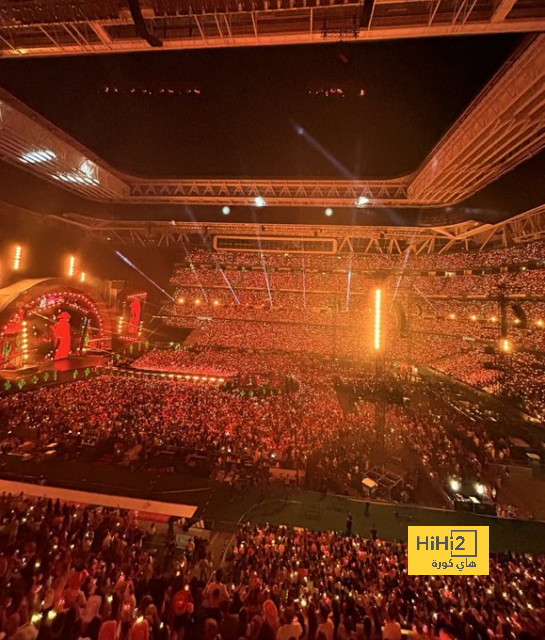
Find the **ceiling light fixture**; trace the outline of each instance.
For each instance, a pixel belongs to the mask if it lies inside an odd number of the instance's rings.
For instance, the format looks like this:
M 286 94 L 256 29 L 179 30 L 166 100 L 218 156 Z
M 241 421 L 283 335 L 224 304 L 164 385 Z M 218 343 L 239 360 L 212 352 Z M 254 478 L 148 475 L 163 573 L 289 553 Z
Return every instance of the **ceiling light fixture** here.
M 360 196 L 357 201 L 356 203 L 357 207 L 365 207 L 371 201 L 365 196 Z
M 36 164 L 45 162 L 53 160 L 57 157 L 55 153 L 51 150 L 45 149 L 40 150 L 36 150 L 23 154 L 20 158 L 21 162 L 29 164 Z

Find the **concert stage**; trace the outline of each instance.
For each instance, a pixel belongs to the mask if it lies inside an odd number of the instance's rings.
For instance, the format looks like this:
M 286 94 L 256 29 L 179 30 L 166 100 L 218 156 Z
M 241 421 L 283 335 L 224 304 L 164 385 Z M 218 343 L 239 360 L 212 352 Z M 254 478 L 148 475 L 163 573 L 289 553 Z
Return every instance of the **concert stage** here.
M 4 369 L 0 370 L 0 380 L 14 380 L 31 375 L 40 375 L 46 372 L 52 373 L 53 372 L 61 373 L 72 372 L 76 370 L 85 370 L 86 368 L 107 366 L 110 356 L 108 355 L 91 355 L 87 356 L 77 356 L 55 361 L 45 361 L 37 365 L 27 366 L 16 369 Z

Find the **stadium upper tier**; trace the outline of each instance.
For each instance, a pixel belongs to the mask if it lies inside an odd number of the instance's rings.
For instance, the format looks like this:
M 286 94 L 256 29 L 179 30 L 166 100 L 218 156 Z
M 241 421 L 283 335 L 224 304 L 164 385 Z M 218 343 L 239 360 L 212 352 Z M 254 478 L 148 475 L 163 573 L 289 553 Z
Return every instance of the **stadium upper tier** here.
M 404 332 L 412 317 L 418 317 L 418 330 L 457 336 L 467 335 L 480 340 L 494 340 L 501 325 L 500 296 L 506 296 L 505 319 L 511 330 L 517 332 L 520 347 L 541 349 L 543 345 L 542 330 L 545 312 L 545 242 L 533 242 L 525 245 L 479 253 L 464 253 L 434 256 L 388 255 L 322 255 L 260 254 L 199 248 L 185 253 L 183 261 L 176 268 L 172 281 L 175 288 L 174 302 L 165 308 L 167 323 L 200 328 L 200 341 L 222 345 L 241 321 L 267 323 L 270 335 L 274 324 L 309 325 L 314 326 L 311 351 L 320 351 L 324 344 L 315 342 L 319 331 L 326 331 L 326 337 L 333 345 L 332 329 L 350 333 L 353 329 L 353 317 L 371 313 L 373 292 L 379 285 L 389 296 L 395 330 Z M 310 345 L 305 333 L 295 350 L 305 350 Z M 288 341 L 295 346 L 294 327 Z M 222 332 L 216 332 L 212 327 L 221 322 Z M 245 339 L 251 342 L 249 330 Z
M 163 317 L 166 324 L 193 329 L 185 345 L 199 348 L 221 348 L 298 353 L 369 360 L 373 356 L 374 292 L 378 286 L 383 290 L 383 341 L 388 358 L 401 364 L 431 366 L 490 391 L 516 388 L 500 376 L 505 365 L 498 360 L 508 356 L 516 374 L 511 379 L 520 381 L 532 367 L 535 376 L 526 376 L 524 386 L 517 387 L 525 409 L 538 416 L 545 415 L 545 396 L 539 390 L 545 365 L 545 242 L 537 242 L 490 251 L 432 255 L 337 254 L 331 255 L 263 254 L 239 251 L 217 251 L 202 246 L 185 252 L 173 275 L 174 301 L 163 309 Z
M 200 308 L 210 307 L 214 315 L 226 316 L 226 306 L 240 307 L 246 305 L 271 308 L 277 307 L 309 310 L 324 307 L 348 310 L 362 307 L 369 292 L 378 282 L 387 281 L 386 287 L 394 287 L 400 294 L 413 289 L 415 297 L 437 300 L 462 298 L 466 300 L 488 298 L 495 299 L 500 288 L 506 290 L 513 299 L 540 301 L 544 295 L 545 243 L 539 241 L 524 245 L 478 253 L 474 252 L 418 256 L 407 252 L 403 255 L 385 254 L 340 254 L 334 255 L 272 254 L 235 251 L 215 251 L 203 247 L 185 253 L 170 282 L 176 286 L 176 307 L 179 311 L 191 304 Z
M 460 271 L 525 265 L 542 262 L 545 257 L 544 243 L 536 242 L 511 247 L 478 252 L 474 251 L 432 255 L 418 255 L 408 251 L 402 254 L 396 253 L 384 253 L 376 247 L 375 252 L 362 254 L 354 253 L 325 254 L 309 253 L 268 253 L 264 248 L 263 252 L 227 250 L 213 251 L 208 248 L 198 248 L 183 256 L 183 264 L 193 268 L 201 267 L 205 269 L 224 267 L 232 269 L 243 268 L 254 270 L 266 270 L 287 269 L 293 272 L 327 272 L 348 271 L 375 272 L 381 270 L 401 270 L 410 273 L 416 271 Z

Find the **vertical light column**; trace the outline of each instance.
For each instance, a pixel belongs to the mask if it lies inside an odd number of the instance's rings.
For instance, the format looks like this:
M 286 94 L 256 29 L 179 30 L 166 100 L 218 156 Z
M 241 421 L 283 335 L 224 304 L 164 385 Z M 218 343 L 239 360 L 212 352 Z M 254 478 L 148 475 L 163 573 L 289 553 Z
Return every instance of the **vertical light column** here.
M 22 345 L 23 359 L 26 360 L 28 359 L 28 337 L 27 322 L 23 320 L 22 327 Z
M 22 246 L 18 244 L 15 248 L 13 267 L 14 271 L 19 271 L 21 267 L 22 255 Z
M 382 302 L 382 292 L 379 287 L 375 292 L 375 315 L 374 338 L 374 347 L 375 351 L 379 352 L 382 347 L 382 331 L 381 322 L 382 308 L 381 310 Z
M 68 266 L 68 275 L 71 279 L 74 275 L 75 271 L 75 265 L 76 261 L 75 256 L 73 256 L 73 255 L 69 257 Z

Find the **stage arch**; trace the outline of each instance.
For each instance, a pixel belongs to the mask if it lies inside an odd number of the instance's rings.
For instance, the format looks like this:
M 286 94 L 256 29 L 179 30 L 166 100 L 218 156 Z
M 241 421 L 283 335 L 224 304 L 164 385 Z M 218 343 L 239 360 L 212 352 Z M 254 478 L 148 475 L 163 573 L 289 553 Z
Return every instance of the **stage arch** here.
M 91 352 L 111 350 L 112 327 L 110 314 L 102 297 L 95 289 L 85 284 L 57 278 L 43 278 L 22 280 L 0 290 L 0 369 L 17 369 Z

